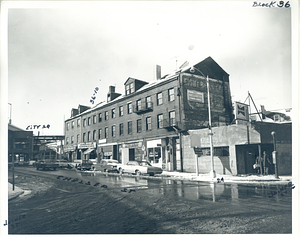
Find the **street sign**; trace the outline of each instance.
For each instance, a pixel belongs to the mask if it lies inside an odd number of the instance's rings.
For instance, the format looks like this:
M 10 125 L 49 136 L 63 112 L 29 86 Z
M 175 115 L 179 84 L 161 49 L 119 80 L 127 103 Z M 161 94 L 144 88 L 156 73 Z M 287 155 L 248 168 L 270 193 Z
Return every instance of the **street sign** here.
M 194 150 L 195 154 L 199 155 L 198 156 L 202 155 L 202 149 L 198 147 L 194 147 Z

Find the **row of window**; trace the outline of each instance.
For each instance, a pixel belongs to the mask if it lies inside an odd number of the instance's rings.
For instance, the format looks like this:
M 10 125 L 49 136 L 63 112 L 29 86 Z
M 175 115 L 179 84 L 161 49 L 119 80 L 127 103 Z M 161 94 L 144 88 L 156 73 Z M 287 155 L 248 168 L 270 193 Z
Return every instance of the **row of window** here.
M 136 101 L 136 110 L 139 111 L 144 107 L 148 108 L 152 108 L 152 101 L 151 96 L 149 96 L 145 98 L 145 103 L 142 102 L 142 98 Z M 95 124 L 97 123 L 97 116 L 93 115 L 92 117 L 84 118 L 83 121 L 83 127 L 91 125 L 92 123 Z M 98 122 L 102 122 L 102 118 L 104 115 L 104 121 L 109 120 L 109 111 L 105 111 L 103 116 L 103 112 L 98 114 Z M 168 88 L 168 101 L 174 101 L 175 99 L 175 92 L 174 88 L 170 88 L 169 90 Z M 163 97 L 162 92 L 160 92 L 156 94 L 157 105 L 162 105 L 163 103 Z M 133 112 L 133 106 L 132 102 L 128 102 L 130 103 L 127 103 L 127 114 L 132 114 Z M 118 114 L 121 118 L 124 114 L 124 106 L 119 106 L 119 109 Z M 111 110 L 111 118 L 115 118 L 116 116 L 116 109 L 114 108 L 112 109 Z M 77 120 L 77 127 L 80 127 L 81 122 L 79 117 Z M 75 121 L 71 122 L 71 127 L 74 128 L 75 126 Z M 69 130 L 70 125 L 68 122 L 67 125 L 67 130 Z
M 82 142 L 88 142 L 93 141 L 97 139 L 97 131 L 95 130 L 91 133 L 90 131 L 86 133 L 83 133 Z M 102 128 L 98 129 L 98 139 L 108 138 L 109 136 L 109 128 L 105 126 L 104 130 L 104 134 L 102 134 Z M 163 128 L 163 114 L 158 114 L 157 117 L 157 127 L 158 129 Z M 148 131 L 152 130 L 152 120 L 151 116 L 147 117 L 146 118 L 146 131 Z M 142 130 L 142 121 L 143 120 L 139 119 L 136 122 L 136 132 L 141 134 Z M 128 120 L 127 125 L 127 134 L 131 135 L 133 131 L 133 122 Z M 169 122 L 174 124 L 175 120 L 175 111 L 170 111 L 169 114 Z M 125 131 L 124 130 L 124 123 L 120 123 L 122 124 L 119 124 L 119 136 L 120 136 L 124 135 Z M 111 128 L 111 137 L 115 137 L 116 135 L 116 125 L 112 125 Z M 77 141 L 75 142 L 79 143 L 80 141 L 80 136 L 78 133 L 77 137 Z M 71 136 L 71 144 L 75 143 L 74 142 L 74 136 Z M 66 144 L 70 144 L 69 138 L 68 136 L 66 139 Z

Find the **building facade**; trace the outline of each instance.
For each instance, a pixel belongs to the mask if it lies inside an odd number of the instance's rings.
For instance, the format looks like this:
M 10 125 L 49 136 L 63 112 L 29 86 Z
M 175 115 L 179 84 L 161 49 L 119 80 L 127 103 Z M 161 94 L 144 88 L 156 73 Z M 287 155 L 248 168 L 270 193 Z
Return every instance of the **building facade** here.
M 129 77 L 124 84 L 125 96 L 115 92 L 115 87 L 110 86 L 107 95 L 107 101 L 90 108 L 79 105 L 78 109 L 72 109 L 70 118 L 65 121 L 65 136 L 64 151 L 68 156 L 70 160 L 97 159 L 109 158 L 118 160 L 123 163 L 133 160 L 147 160 L 153 163 L 160 163 L 164 169 L 183 171 L 184 165 L 183 146 L 182 137 L 189 130 L 207 128 L 209 119 L 208 110 L 208 99 L 207 76 L 209 80 L 209 85 L 212 125 L 217 126 L 229 125 L 233 119 L 233 113 L 229 82 L 229 76 L 212 58 L 208 57 L 194 66 L 192 71 L 191 66 L 164 77 L 158 77 L 156 82 L 150 83 Z

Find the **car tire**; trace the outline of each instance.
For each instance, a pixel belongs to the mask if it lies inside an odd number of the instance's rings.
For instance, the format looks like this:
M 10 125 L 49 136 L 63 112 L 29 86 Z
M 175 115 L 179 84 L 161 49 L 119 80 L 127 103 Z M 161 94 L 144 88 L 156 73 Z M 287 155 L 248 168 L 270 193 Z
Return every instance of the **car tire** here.
M 140 176 L 141 174 L 142 173 L 138 170 L 136 170 L 135 173 L 135 175 Z

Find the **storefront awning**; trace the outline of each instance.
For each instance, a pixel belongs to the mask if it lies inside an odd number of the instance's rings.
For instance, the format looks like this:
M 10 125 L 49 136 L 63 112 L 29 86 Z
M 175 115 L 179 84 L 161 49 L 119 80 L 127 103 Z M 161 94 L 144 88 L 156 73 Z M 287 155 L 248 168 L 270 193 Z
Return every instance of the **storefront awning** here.
M 84 154 L 88 154 L 92 152 L 93 150 L 94 152 L 94 148 L 89 148 L 91 149 L 87 149 L 84 153 Z

